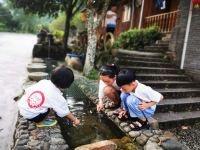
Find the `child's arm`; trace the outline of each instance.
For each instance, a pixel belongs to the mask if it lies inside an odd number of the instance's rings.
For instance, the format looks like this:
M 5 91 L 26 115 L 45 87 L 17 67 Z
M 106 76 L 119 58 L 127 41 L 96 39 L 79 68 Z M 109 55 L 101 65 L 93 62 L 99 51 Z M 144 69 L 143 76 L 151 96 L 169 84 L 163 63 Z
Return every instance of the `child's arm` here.
M 139 108 L 142 110 L 144 110 L 152 106 L 157 104 L 158 103 L 153 101 L 149 102 L 142 101 L 139 105 Z M 161 97 L 159 101 L 163 100 L 164 97 L 161 95 Z
M 76 125 L 79 125 L 80 124 L 80 120 L 75 117 L 72 113 L 69 113 L 67 116 L 67 118 L 73 122 L 75 126 Z
M 97 111 L 99 112 L 103 107 L 103 100 L 104 99 L 100 98 L 98 103 L 97 106 Z

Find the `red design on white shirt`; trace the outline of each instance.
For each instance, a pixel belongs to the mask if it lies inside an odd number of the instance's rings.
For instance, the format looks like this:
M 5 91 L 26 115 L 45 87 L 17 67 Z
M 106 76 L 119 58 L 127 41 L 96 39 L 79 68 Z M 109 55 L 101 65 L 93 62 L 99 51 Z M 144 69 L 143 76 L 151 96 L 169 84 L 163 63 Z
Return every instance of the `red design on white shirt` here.
M 44 94 L 40 91 L 35 91 L 28 97 L 27 102 L 29 107 L 32 108 L 36 109 L 37 108 L 43 105 L 45 99 Z

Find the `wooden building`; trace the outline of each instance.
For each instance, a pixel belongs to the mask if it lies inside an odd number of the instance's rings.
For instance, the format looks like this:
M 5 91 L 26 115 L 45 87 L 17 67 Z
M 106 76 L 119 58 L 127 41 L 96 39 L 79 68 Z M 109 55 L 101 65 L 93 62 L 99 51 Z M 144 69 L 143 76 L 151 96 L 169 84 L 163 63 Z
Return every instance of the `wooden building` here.
M 112 1 L 112 5 L 116 5 L 117 7 L 117 16 L 118 16 L 116 29 L 115 32 L 115 36 L 117 36 L 122 32 L 126 31 L 133 28 L 144 28 L 146 27 L 155 25 L 160 27 L 160 31 L 165 33 L 170 32 L 171 32 L 176 22 L 178 7 L 180 0 L 165 0 L 165 3 L 162 9 L 160 9 L 157 7 L 157 0 L 114 0 L 116 1 Z M 105 23 L 103 22 L 98 33 L 101 34 L 105 25 Z

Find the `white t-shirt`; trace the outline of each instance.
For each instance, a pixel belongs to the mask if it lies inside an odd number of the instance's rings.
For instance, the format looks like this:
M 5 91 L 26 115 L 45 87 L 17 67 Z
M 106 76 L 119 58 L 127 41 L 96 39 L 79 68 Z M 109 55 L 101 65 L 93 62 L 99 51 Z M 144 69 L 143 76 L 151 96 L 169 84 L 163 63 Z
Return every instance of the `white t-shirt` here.
M 25 92 L 24 96 L 18 101 L 18 106 L 20 113 L 24 118 L 31 119 L 37 116 L 41 113 L 43 113 L 47 112 L 48 108 L 52 108 L 57 114 L 58 116 L 62 117 L 66 116 L 70 113 L 66 99 L 63 96 L 61 91 L 49 80 L 42 80 L 40 81 L 34 85 L 26 89 Z
M 147 86 L 141 83 L 136 80 L 136 81 L 138 84 L 138 85 L 135 90 L 135 91 L 130 93 L 130 94 L 135 96 L 142 100 L 142 101 L 149 102 L 153 101 L 154 102 L 159 102 L 162 96 L 160 93 L 154 90 L 149 86 Z
M 98 98 L 100 99 L 104 98 L 105 94 L 104 96 L 104 88 L 108 85 L 106 84 L 101 80 L 99 82 L 99 87 Z M 112 85 L 116 90 L 120 90 L 120 87 L 117 86 L 116 81 L 117 80 L 115 80 Z
M 112 17 L 108 18 L 106 16 L 105 25 L 106 27 L 108 23 L 109 24 L 116 25 L 117 15 L 116 13 L 110 10 L 106 12 L 108 13 L 105 15 L 114 15 Z

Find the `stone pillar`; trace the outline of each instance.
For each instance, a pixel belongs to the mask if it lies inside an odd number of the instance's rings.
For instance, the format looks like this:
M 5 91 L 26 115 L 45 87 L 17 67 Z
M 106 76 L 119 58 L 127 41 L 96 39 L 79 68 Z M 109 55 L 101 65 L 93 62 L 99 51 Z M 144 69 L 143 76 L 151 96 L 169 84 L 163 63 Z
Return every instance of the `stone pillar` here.
M 169 44 L 169 50 L 170 50 L 176 53 L 176 62 L 174 62 L 178 65 L 176 66 L 180 66 L 182 53 L 184 41 L 185 35 L 187 24 L 189 11 L 190 5 L 191 0 L 180 0 L 179 7 L 179 11 L 178 13 L 176 25 L 172 32 L 172 35 L 171 40 Z
M 188 41 L 185 58 L 184 67 L 185 71 L 195 79 L 198 80 L 200 80 L 200 37 L 200 8 L 193 8 L 192 12 L 192 16 L 190 30 L 189 34 Z

